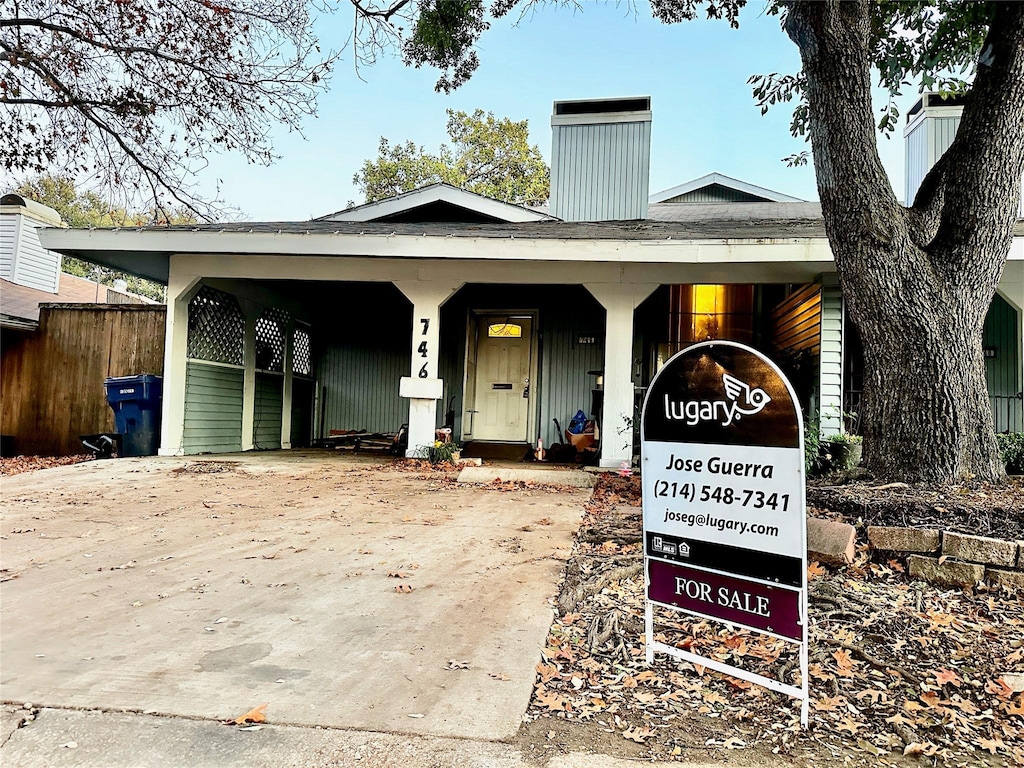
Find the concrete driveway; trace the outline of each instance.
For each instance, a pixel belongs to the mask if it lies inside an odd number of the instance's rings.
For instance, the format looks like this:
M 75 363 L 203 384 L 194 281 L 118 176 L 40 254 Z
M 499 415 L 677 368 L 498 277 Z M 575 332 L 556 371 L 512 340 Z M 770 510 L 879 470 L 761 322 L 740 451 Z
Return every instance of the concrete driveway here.
M 514 735 L 527 704 L 552 614 L 551 604 L 588 491 L 460 486 L 440 476 L 389 470 L 366 460 L 321 453 L 281 453 L 198 459 L 126 459 L 88 463 L 19 475 L 2 480 L 0 619 L 2 658 L 0 697 L 37 706 L 124 709 L 209 719 L 233 718 L 264 702 L 269 722 L 498 740 Z

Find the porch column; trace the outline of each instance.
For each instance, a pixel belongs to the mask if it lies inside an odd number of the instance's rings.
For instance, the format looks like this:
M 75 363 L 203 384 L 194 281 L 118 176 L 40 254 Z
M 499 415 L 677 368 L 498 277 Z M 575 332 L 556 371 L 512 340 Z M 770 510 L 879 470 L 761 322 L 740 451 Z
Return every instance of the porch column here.
M 245 317 L 243 344 L 243 387 L 241 441 L 243 451 L 250 451 L 255 449 L 254 431 L 255 423 L 256 375 L 256 325 L 261 310 L 260 306 L 237 296 Z
M 600 433 L 601 444 L 599 466 L 606 468 L 617 467 L 623 463 L 632 461 L 633 450 L 634 387 L 632 367 L 633 359 L 634 311 L 658 286 L 657 284 L 615 284 L 585 284 L 586 288 L 606 309 L 604 380 L 604 397 Z
M 400 379 L 400 396 L 409 399 L 408 442 L 406 457 L 420 457 L 424 448 L 434 443 L 437 415 L 437 402 L 443 395 L 443 382 L 439 377 L 439 332 L 440 310 L 445 301 L 461 287 L 462 282 L 395 281 L 394 285 L 413 303 L 411 359 L 410 375 Z
M 284 329 L 283 350 L 282 414 L 281 419 L 281 449 L 291 450 L 292 399 L 293 381 L 293 355 L 294 321 L 289 321 Z
M 1017 261 L 1007 263 L 1004 269 L 1004 274 L 997 291 L 1016 313 L 1016 320 L 1015 324 L 1016 338 L 1017 369 L 1015 372 L 1017 393 L 1024 391 L 1024 263 Z M 1016 409 L 1016 417 L 1010 425 L 1011 431 L 1024 431 L 1024 401 Z
M 199 276 L 175 274 L 172 257 L 172 267 L 166 294 L 165 349 L 162 386 L 161 441 L 158 456 L 176 456 L 184 454 L 183 444 L 187 366 L 188 306 L 198 287 L 200 280 Z
M 819 430 L 823 437 L 844 432 L 843 405 L 843 377 L 845 350 L 845 341 L 843 337 L 845 316 L 844 303 L 836 274 L 821 276 L 821 302 L 818 404 Z

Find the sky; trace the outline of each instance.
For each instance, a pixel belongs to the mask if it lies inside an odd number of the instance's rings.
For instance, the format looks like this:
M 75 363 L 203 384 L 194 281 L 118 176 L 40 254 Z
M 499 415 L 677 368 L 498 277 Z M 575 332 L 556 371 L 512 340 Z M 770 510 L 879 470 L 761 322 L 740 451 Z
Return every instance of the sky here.
M 552 103 L 556 100 L 635 96 L 652 97 L 651 194 L 714 171 L 806 200 L 817 200 L 813 168 L 788 168 L 780 159 L 809 147 L 789 134 L 790 107 L 775 108 L 762 117 L 746 80 L 753 74 L 797 72 L 799 53 L 780 28 L 778 18 L 765 15 L 761 3 L 753 2 L 744 10 L 739 31 L 724 22 L 703 20 L 668 26 L 653 19 L 645 2 L 638 0 L 635 13 L 627 3 L 581 0 L 579 9 L 546 3 L 526 16 L 496 20 L 477 46 L 482 64 L 470 82 L 450 95 L 434 93 L 436 70 L 405 68 L 397 58 L 385 58 L 355 72 L 351 51 L 344 51 L 330 81 L 330 90 L 318 99 L 318 115 L 303 122 L 303 136 L 283 130 L 274 133 L 274 147 L 280 158 L 272 167 L 252 166 L 236 155 L 213 156 L 197 182 L 207 196 L 218 190 L 221 199 L 252 221 L 295 221 L 320 216 L 363 201 L 351 178 L 366 159 L 375 158 L 381 135 L 395 143 L 410 140 L 432 152 L 445 140 L 446 108 L 470 112 L 476 108 L 516 120 L 529 120 L 530 139 L 550 161 Z M 903 197 L 903 136 L 880 139 L 880 153 L 899 197 Z M 319 21 L 317 29 L 324 48 L 341 48 L 353 23 L 349 12 Z M 917 96 L 912 91 L 899 101 L 903 115 Z

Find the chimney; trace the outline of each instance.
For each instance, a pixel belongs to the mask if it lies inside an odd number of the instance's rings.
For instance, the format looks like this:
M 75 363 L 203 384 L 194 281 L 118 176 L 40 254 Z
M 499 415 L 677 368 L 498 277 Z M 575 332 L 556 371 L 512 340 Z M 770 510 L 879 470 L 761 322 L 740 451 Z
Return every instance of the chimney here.
M 0 278 L 17 284 L 51 293 L 58 293 L 61 264 L 61 254 L 42 248 L 37 233 L 38 228 L 63 226 L 59 214 L 53 209 L 15 193 L 0 196 Z
M 907 114 L 907 124 L 904 131 L 906 164 L 905 169 L 905 204 L 911 205 L 921 183 L 928 172 L 951 144 L 959 126 L 963 109 L 963 98 L 955 96 L 944 98 L 939 93 L 925 92 Z
M 565 221 L 604 221 L 645 219 L 648 211 L 651 114 L 651 97 L 559 101 L 554 103 L 551 121 L 553 138 L 552 149 L 550 208 L 551 214 Z

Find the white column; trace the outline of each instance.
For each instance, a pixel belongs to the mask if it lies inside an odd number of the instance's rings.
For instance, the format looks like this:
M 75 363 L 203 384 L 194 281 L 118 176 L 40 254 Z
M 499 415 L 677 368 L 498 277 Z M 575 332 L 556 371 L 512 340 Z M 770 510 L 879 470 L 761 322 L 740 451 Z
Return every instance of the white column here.
M 255 420 L 256 372 L 256 324 L 261 309 L 260 306 L 243 299 L 239 299 L 245 318 L 243 349 L 243 390 L 242 413 L 242 432 L 241 439 L 243 451 L 254 450 L 255 446 L 254 434 Z
M 395 281 L 395 286 L 413 303 L 412 328 L 412 345 L 410 375 L 400 380 L 400 396 L 409 399 L 408 442 L 407 457 L 420 456 L 425 446 L 433 445 L 437 416 L 437 402 L 443 395 L 443 382 L 438 376 L 440 307 L 463 283 L 422 281 Z
M 654 284 L 614 284 L 585 284 L 586 289 L 602 304 L 606 311 L 604 380 L 604 397 L 600 433 L 601 446 L 599 463 L 601 467 L 610 468 L 632 461 L 633 449 L 634 388 L 632 367 L 633 361 L 634 311 L 659 285 Z
M 200 277 L 192 275 L 182 275 L 174 272 L 172 256 L 171 270 L 166 293 L 165 350 L 162 385 L 161 442 L 158 454 L 162 456 L 181 456 L 184 451 L 183 443 L 187 365 L 188 306 L 199 285 Z
M 836 274 L 821 276 L 820 342 L 818 402 L 819 430 L 823 437 L 844 432 L 843 407 L 843 375 L 845 352 L 844 325 L 845 315 L 843 299 Z
M 293 356 L 294 322 L 290 320 L 283 330 L 284 336 L 282 399 L 281 442 L 281 449 L 291 450 L 292 401 L 293 381 Z

